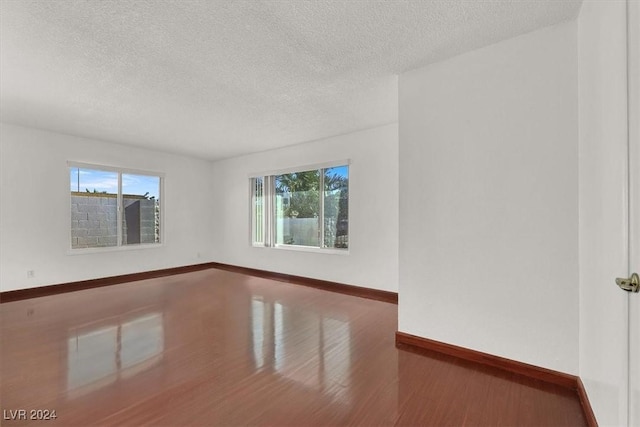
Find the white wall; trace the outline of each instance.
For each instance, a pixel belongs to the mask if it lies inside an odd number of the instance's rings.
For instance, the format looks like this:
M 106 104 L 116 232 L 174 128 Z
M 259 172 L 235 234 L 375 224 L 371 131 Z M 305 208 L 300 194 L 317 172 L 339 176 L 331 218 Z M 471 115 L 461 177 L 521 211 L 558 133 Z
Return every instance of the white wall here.
M 211 211 L 213 204 L 211 197 L 211 162 L 60 134 L 4 124 L 0 124 L 1 193 L 0 214 L 0 290 L 5 291 L 192 264 L 209 261 L 211 257 Z M 74 255 L 67 254 L 70 245 L 69 190 L 69 174 L 67 164 L 68 160 L 161 172 L 165 174 L 165 244 L 157 248 Z M 35 278 L 27 278 L 27 270 L 34 270 Z
M 627 210 L 625 189 L 627 184 L 627 163 L 626 10 L 625 2 L 588 2 L 583 3 L 578 20 L 580 121 L 579 128 L 580 174 L 579 207 L 580 225 L 580 337 L 579 354 L 580 374 L 596 417 L 601 425 L 626 425 L 627 349 L 627 295 L 615 286 L 614 277 L 624 277 L 627 271 Z
M 216 205 L 214 233 L 214 260 L 224 263 L 332 281 L 359 286 L 396 292 L 398 279 L 398 132 L 397 123 L 327 139 L 217 162 L 213 166 Z M 249 188 L 249 174 L 345 159 L 351 159 L 349 182 L 349 255 L 294 251 L 282 249 L 252 247 L 249 243 L 250 205 Z
M 577 59 L 576 22 L 546 28 L 401 75 L 399 79 L 400 189 L 400 244 L 399 327 L 400 331 L 573 374 L 578 372 L 578 230 Z

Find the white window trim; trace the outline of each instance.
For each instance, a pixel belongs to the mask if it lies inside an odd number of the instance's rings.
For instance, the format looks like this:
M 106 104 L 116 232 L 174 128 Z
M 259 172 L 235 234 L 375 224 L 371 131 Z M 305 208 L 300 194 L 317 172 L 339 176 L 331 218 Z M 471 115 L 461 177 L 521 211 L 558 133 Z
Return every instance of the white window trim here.
M 121 230 L 122 213 L 121 211 L 122 201 L 122 174 L 129 174 L 151 176 L 160 178 L 159 186 L 160 210 L 160 215 L 159 224 L 160 228 L 159 243 L 150 243 L 126 245 L 122 245 L 122 232 L 120 231 L 118 238 L 117 246 L 98 247 L 88 248 L 72 248 L 71 239 L 68 239 L 68 244 L 67 255 L 79 255 L 97 253 L 155 249 L 164 247 L 166 244 L 165 229 L 164 189 L 165 174 L 161 172 L 120 167 L 109 165 L 105 165 L 71 161 L 67 161 L 67 180 L 66 185 L 69 186 L 69 168 L 83 168 L 118 173 L 118 187 L 117 218 L 119 230 Z M 72 215 L 71 210 L 71 203 L 68 203 L 68 212 L 67 217 L 69 221 Z
M 269 247 L 259 244 L 255 244 L 251 247 L 259 249 L 270 249 L 286 251 L 302 252 L 319 253 L 331 255 L 349 255 L 349 248 L 344 249 L 338 248 L 323 248 L 311 246 L 293 245 L 281 244 Z
M 161 243 L 143 244 L 136 244 L 121 246 L 100 247 L 88 248 L 75 248 L 77 249 L 69 248 L 67 251 L 67 255 L 73 255 L 71 256 L 96 253 L 115 252 L 156 249 L 163 247 L 165 243 L 159 242 Z
M 96 164 L 80 162 L 71 161 L 67 161 L 67 167 L 85 168 L 92 169 L 103 170 L 101 171 L 119 172 L 123 174 L 131 174 L 151 176 L 156 176 L 162 178 L 166 177 L 163 172 L 159 172 L 147 170 L 142 170 L 123 167 L 120 167 L 109 165 Z
M 325 169 L 342 166 L 351 166 L 352 162 L 349 158 L 345 160 L 333 161 L 321 163 L 298 166 L 272 170 L 259 172 L 255 173 L 250 173 L 247 178 L 253 178 L 271 176 L 287 174 L 299 172 L 303 172 L 312 170 Z

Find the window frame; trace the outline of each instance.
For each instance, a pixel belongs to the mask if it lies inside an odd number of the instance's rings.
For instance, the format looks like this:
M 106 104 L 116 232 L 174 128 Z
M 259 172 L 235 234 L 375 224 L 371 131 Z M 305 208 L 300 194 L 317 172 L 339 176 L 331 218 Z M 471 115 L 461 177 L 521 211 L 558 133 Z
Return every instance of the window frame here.
M 100 171 L 118 173 L 118 190 L 116 207 L 117 217 L 117 244 L 113 246 L 78 248 L 73 248 L 71 238 L 71 220 L 72 214 L 70 193 L 68 189 L 67 196 L 69 198 L 67 220 L 68 218 L 68 246 L 67 255 L 76 255 L 120 251 L 124 251 L 159 248 L 164 246 L 166 242 L 165 233 L 165 204 L 164 200 L 165 178 L 165 174 L 161 172 L 152 171 L 98 164 L 73 161 L 67 161 L 67 173 L 66 177 L 67 187 L 69 184 L 69 174 L 71 168 L 92 169 Z M 141 175 L 155 177 L 159 178 L 159 242 L 155 243 L 123 244 L 123 210 L 122 175 Z
M 346 166 L 349 171 L 349 191 L 347 195 L 347 203 L 350 212 L 351 194 L 350 182 L 351 178 L 351 159 L 306 165 L 249 174 L 250 200 L 250 206 L 249 219 L 250 223 L 249 234 L 249 242 L 252 247 L 299 251 L 304 252 L 316 252 L 328 254 L 337 254 L 348 255 L 352 244 L 345 248 L 325 247 L 325 226 L 324 222 L 325 194 L 324 184 L 325 176 L 325 170 L 337 167 Z M 276 243 L 276 228 L 275 177 L 280 175 L 303 172 L 319 170 L 319 191 L 321 195 L 319 199 L 319 205 L 318 226 L 320 238 L 319 246 L 310 246 L 280 243 Z M 258 178 L 263 178 L 263 242 L 256 242 L 254 232 L 254 220 L 255 210 L 254 195 L 254 181 Z

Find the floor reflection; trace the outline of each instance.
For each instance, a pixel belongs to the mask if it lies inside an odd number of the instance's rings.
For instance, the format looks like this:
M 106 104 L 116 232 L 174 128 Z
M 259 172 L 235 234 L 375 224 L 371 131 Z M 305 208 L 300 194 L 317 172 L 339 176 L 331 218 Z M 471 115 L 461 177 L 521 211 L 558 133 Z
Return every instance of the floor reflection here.
M 164 348 L 164 329 L 162 313 L 147 313 L 126 321 L 122 321 L 123 316 L 114 320 L 112 324 L 96 326 L 86 326 L 70 330 L 68 342 L 68 356 L 67 385 L 68 397 L 73 398 L 81 396 L 111 384 L 118 380 L 133 376 L 153 366 L 161 359 Z
M 104 425 L 229 426 L 262 425 L 276 426 L 429 425 L 581 425 L 581 405 L 573 391 L 438 354 L 425 355 L 396 350 L 393 337 L 398 326 L 396 305 L 212 269 L 199 272 L 0 305 L 0 409 L 31 408 L 56 409 L 59 417 L 46 425 L 77 426 Z
M 349 403 L 350 399 L 349 387 L 350 383 L 349 373 L 351 365 L 351 337 L 350 324 L 346 321 L 328 317 L 322 313 L 288 307 L 281 302 L 266 301 L 261 297 L 253 297 L 252 302 L 252 330 L 254 363 L 257 370 L 271 371 L 300 385 L 311 388 L 328 397 L 334 398 L 344 403 Z

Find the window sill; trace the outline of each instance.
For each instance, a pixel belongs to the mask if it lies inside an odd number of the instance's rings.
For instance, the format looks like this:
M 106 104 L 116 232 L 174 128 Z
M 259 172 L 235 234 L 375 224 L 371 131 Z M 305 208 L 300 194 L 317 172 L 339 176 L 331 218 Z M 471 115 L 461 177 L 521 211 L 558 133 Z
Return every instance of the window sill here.
M 349 249 L 322 248 L 310 246 L 284 245 L 278 245 L 271 247 L 260 245 L 255 244 L 251 246 L 255 248 L 272 249 L 299 252 L 306 252 L 327 254 L 334 255 L 349 255 Z
M 91 248 L 86 248 L 70 249 L 67 251 L 67 255 L 80 255 L 100 253 L 113 252 L 123 252 L 139 250 L 143 250 L 156 249 L 165 246 L 161 243 L 156 243 L 154 244 L 140 244 L 120 246 L 103 247 Z

